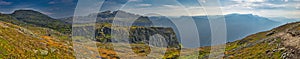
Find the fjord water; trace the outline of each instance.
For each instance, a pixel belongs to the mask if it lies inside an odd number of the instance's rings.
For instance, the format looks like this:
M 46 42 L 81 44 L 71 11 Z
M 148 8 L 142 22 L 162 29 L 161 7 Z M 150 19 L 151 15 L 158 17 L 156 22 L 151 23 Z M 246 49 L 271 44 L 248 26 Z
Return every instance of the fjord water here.
M 223 38 L 228 40 L 226 41 L 228 42 L 232 42 L 243 38 L 249 35 L 264 31 L 266 31 L 281 25 L 281 23 L 279 22 L 273 21 L 267 18 L 254 15 L 250 14 L 228 14 L 230 15 L 225 15 L 226 24 L 227 28 L 227 38 Z M 193 16 L 193 18 L 195 21 L 198 29 L 200 40 L 201 47 L 202 46 L 210 46 L 211 44 L 211 31 L 209 21 L 206 16 Z M 175 32 L 179 32 L 176 29 L 176 27 L 173 23 L 169 21 L 168 17 L 150 17 L 150 20 L 155 22 L 152 23 L 159 26 L 168 27 L 172 27 Z M 183 17 L 178 17 L 181 18 L 183 21 L 185 17 L 187 17 L 188 16 L 181 16 Z M 180 34 L 176 33 L 177 36 Z M 221 30 L 225 30 L 223 29 L 218 29 Z M 183 25 L 185 25 L 184 23 Z

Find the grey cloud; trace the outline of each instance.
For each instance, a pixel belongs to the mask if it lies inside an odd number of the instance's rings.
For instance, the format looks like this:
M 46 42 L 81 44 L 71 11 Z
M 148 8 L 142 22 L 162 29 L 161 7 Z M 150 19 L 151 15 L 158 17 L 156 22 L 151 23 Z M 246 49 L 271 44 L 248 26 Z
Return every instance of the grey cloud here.
M 9 2 L 1 0 L 0 1 L 0 5 L 11 5 L 12 3 L 13 2 Z

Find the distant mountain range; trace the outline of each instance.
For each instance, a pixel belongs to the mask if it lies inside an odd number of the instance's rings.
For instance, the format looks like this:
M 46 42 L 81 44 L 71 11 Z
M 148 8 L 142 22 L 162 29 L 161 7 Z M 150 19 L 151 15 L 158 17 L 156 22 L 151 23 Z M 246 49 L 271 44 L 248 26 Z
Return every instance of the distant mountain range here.
M 300 21 L 300 19 L 295 18 L 291 18 L 281 17 L 269 17 L 271 20 L 283 23 L 284 24 L 294 22 Z

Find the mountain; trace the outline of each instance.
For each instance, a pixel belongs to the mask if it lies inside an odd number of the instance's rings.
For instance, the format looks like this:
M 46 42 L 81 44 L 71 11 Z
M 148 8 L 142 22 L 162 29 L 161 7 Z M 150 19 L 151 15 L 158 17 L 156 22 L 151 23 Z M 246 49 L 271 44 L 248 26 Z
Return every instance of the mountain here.
M 60 31 L 64 33 L 70 33 L 70 31 L 71 25 L 69 24 L 65 24 L 65 22 L 55 19 L 52 18 L 46 15 L 36 11 L 32 10 L 17 10 L 11 14 L 10 15 L 15 18 L 19 21 L 21 22 L 25 22 L 27 24 L 32 24 L 38 26 L 45 27 L 53 29 Z
M 22 26 L 26 26 L 30 25 L 35 26 L 44 27 L 54 29 L 61 32 L 66 34 L 67 33 L 71 33 L 70 30 L 71 32 L 70 28 L 71 30 L 71 24 L 68 24 L 63 21 L 55 19 L 52 18 L 48 16 L 37 11 L 31 10 L 17 10 L 11 14 L 1 14 L 1 16 L 11 18 L 9 19 L 13 19 L 14 20 L 2 19 L 2 21 L 10 22 L 14 24 Z
M 259 32 L 269 30 L 276 27 L 282 25 L 279 22 L 273 21 L 267 18 L 254 15 L 250 14 L 228 14 L 230 15 L 225 15 L 226 23 L 229 37 L 228 35 L 228 41 L 235 41 L 236 39 L 240 39 L 245 37 L 245 36 Z
M 270 19 L 272 19 L 274 21 L 280 22 L 284 24 L 294 22 L 300 21 L 300 20 L 290 18 L 282 17 L 270 17 Z
M 96 23 L 112 23 L 114 18 L 116 17 L 117 13 L 121 14 L 123 15 L 117 15 L 120 17 L 127 18 L 125 17 L 135 16 L 139 16 L 136 20 L 132 25 L 135 26 L 150 26 L 152 23 L 149 19 L 148 17 L 134 14 L 119 10 L 117 11 L 106 11 L 98 13 L 94 13 L 97 14 Z M 66 18 L 62 18 L 58 20 L 60 20 L 70 24 L 72 23 L 74 17 L 68 17 Z M 94 14 L 90 14 L 89 16 L 75 16 L 78 17 L 88 17 Z M 117 22 L 121 22 L 123 21 L 117 20 L 114 21 Z

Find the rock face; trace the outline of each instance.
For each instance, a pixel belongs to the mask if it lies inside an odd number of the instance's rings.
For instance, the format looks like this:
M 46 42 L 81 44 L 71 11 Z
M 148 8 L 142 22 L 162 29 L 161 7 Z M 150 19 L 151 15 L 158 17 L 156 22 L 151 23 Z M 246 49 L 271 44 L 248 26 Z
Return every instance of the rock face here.
M 165 39 L 163 40 L 158 40 L 154 43 L 161 42 L 159 43 L 163 43 L 163 41 L 165 41 L 169 47 L 174 47 L 179 48 L 179 43 L 178 41 L 180 40 L 177 40 L 175 32 L 170 28 L 159 28 L 151 27 L 149 28 L 140 28 L 132 29 L 130 33 L 130 38 L 131 36 L 130 41 L 132 43 L 138 43 L 143 42 L 148 44 L 151 42 L 149 42 L 151 37 L 152 35 L 152 37 L 156 35 L 159 35 L 163 37 L 160 37 Z M 152 44 L 155 45 L 160 45 L 158 44 Z
M 154 27 L 138 27 L 134 28 L 131 28 L 129 34 L 129 42 L 132 43 L 142 43 L 149 44 L 149 43 L 151 36 L 159 35 L 163 37 L 165 39 L 163 40 L 159 40 L 156 42 L 161 41 L 166 41 L 169 48 L 170 47 L 176 47 L 176 48 L 180 47 L 179 45 L 179 41 L 176 37 L 176 35 L 172 28 L 155 27 Z M 99 40 L 98 41 L 103 42 L 111 42 L 111 37 L 107 34 L 111 34 L 111 31 L 116 31 L 118 30 L 113 30 L 108 27 L 104 27 L 100 30 L 101 31 L 96 33 L 100 36 L 102 37 L 97 39 Z M 101 39 L 106 39 L 104 40 L 100 40 Z M 155 43 L 154 45 L 156 45 Z

